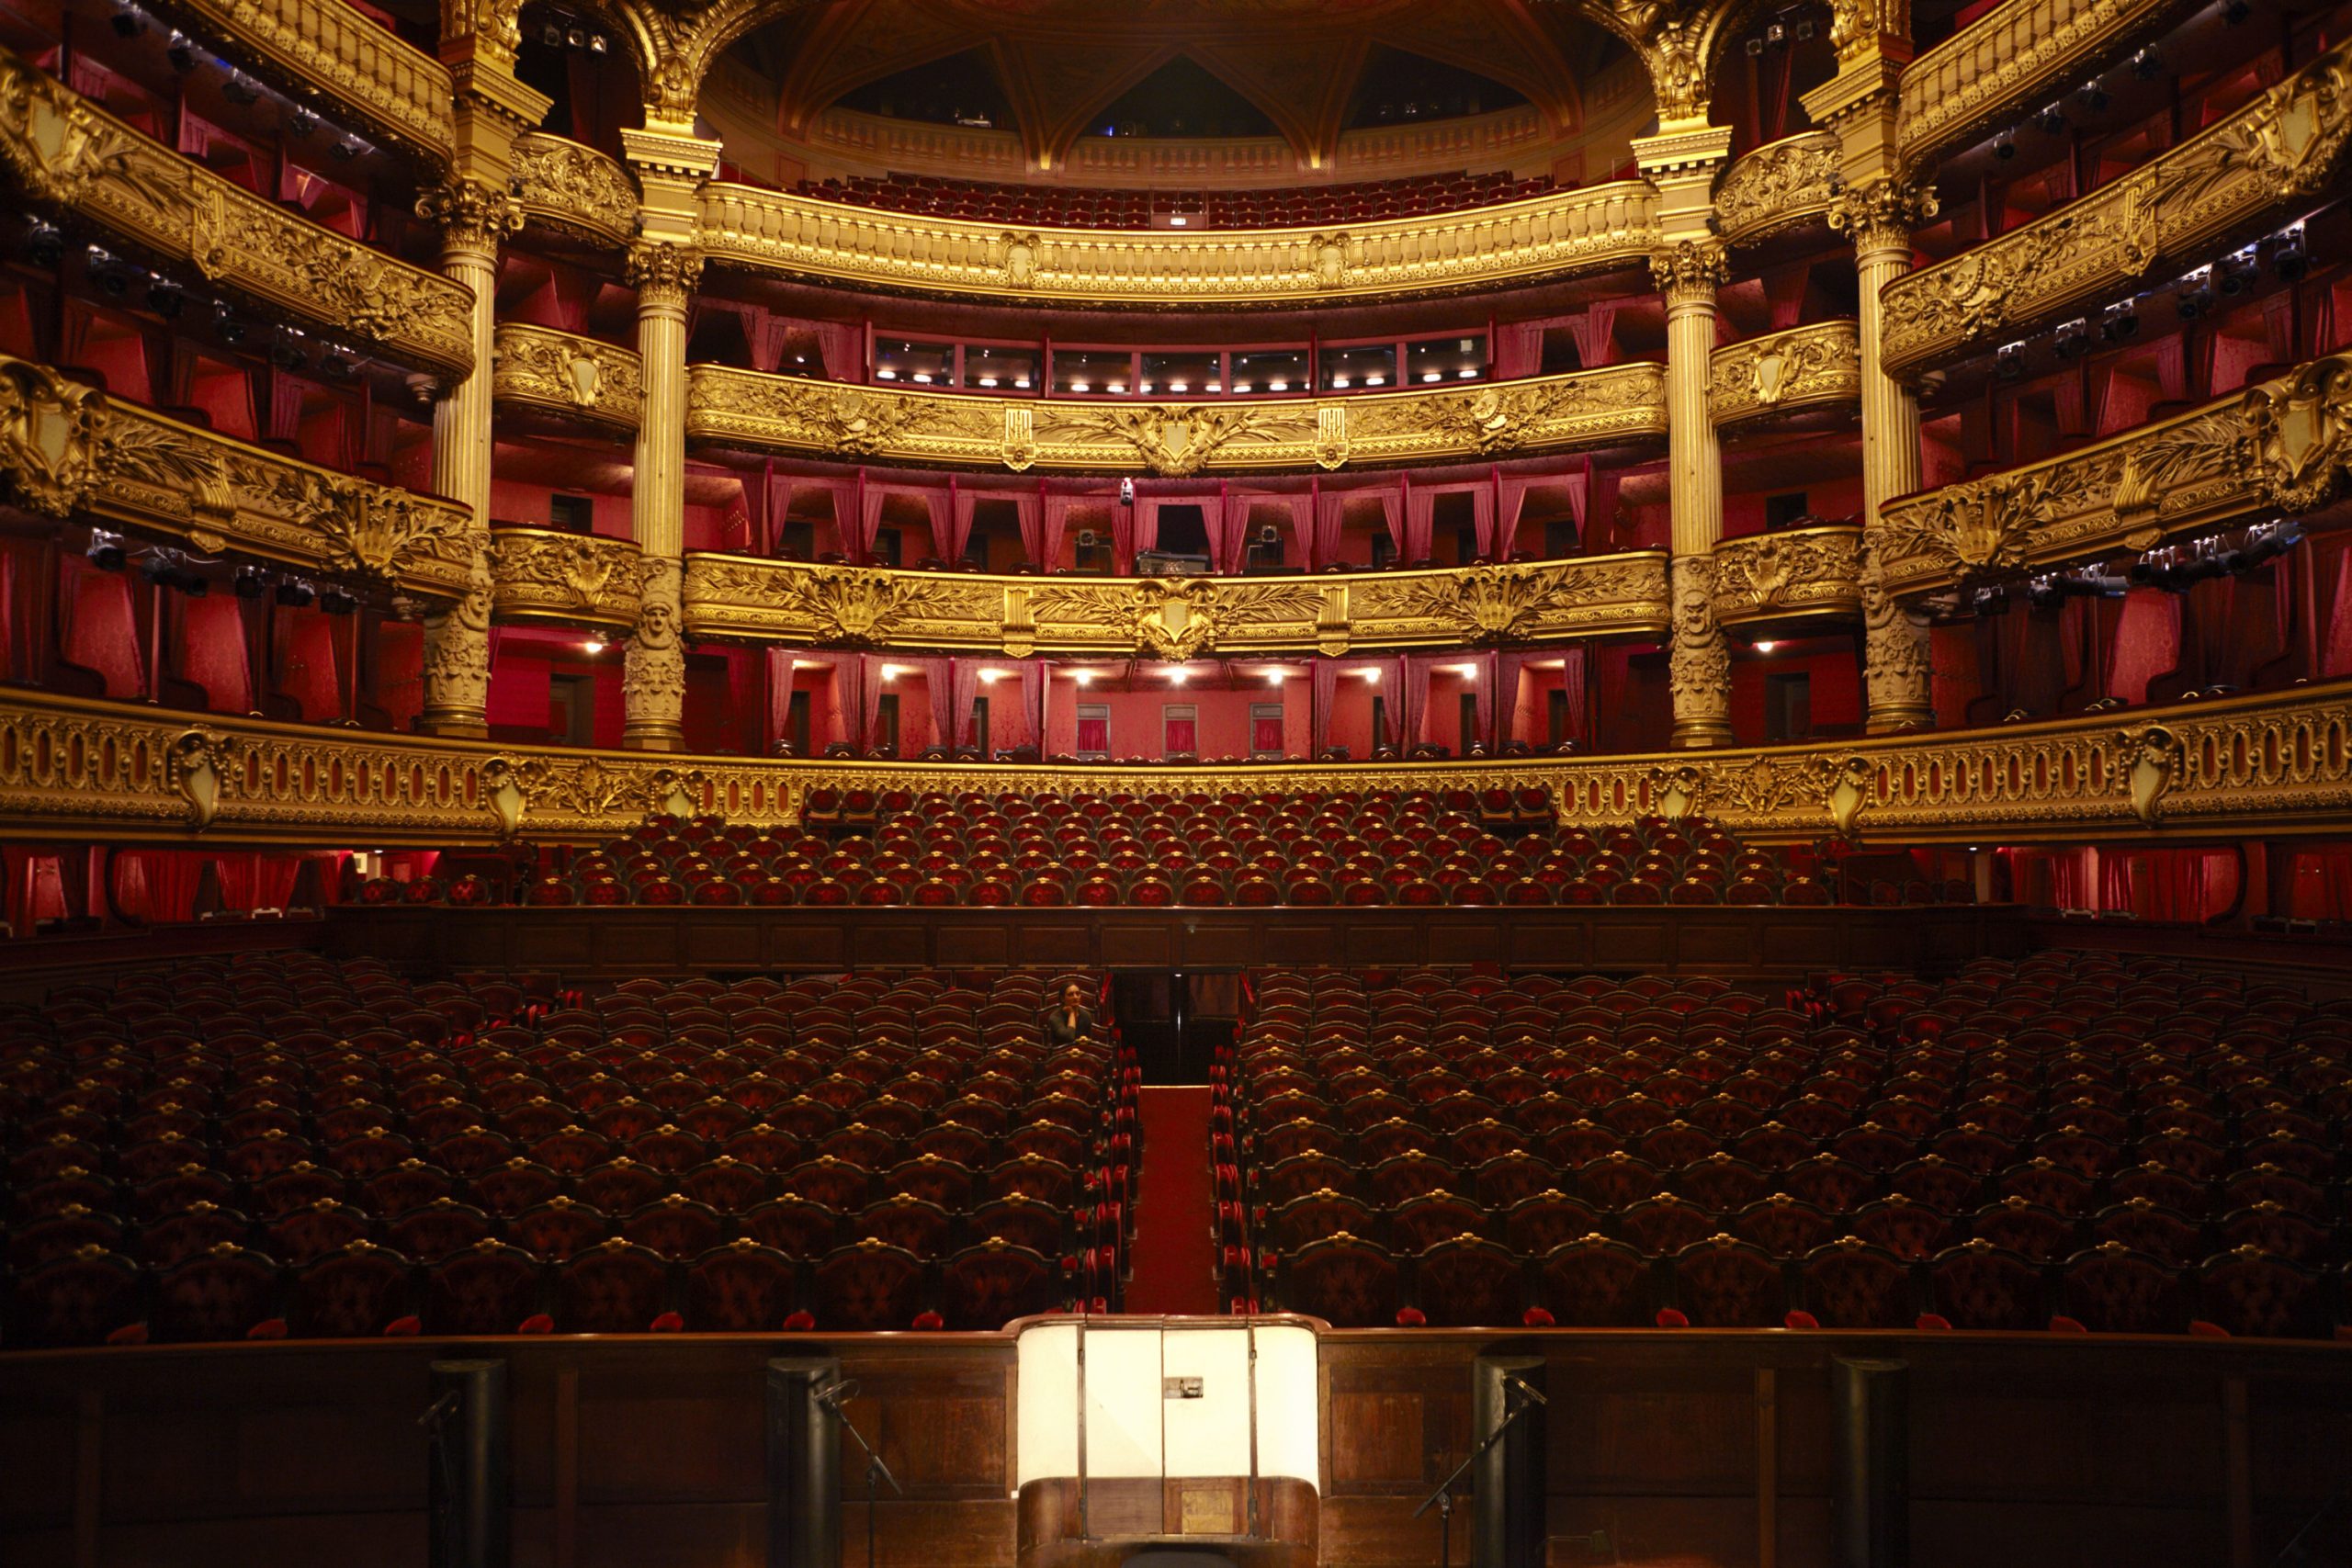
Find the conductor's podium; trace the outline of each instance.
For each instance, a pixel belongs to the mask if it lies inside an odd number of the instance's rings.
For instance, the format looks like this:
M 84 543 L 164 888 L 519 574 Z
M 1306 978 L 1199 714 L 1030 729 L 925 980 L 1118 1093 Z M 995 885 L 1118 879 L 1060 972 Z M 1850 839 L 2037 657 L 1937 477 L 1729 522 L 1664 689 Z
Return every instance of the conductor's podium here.
M 1300 1318 L 1111 1317 L 1031 1318 L 1018 1332 L 1017 1483 L 1020 1568 L 1311 1568 L 1317 1558 L 1318 1496 L 1317 1347 L 1314 1330 Z

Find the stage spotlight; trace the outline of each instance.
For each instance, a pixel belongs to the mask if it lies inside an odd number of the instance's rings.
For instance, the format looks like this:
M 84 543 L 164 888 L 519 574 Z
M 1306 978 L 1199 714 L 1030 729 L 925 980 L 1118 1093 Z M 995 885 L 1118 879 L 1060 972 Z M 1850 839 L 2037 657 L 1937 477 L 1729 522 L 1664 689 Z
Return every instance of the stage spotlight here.
M 2177 313 L 2182 320 L 2194 319 L 2211 310 L 2215 297 L 2211 269 L 2206 266 L 2186 276 L 2175 286 L 2175 303 Z
M 53 269 L 62 264 L 65 246 L 64 234 L 56 225 L 41 220 L 35 220 L 28 226 L 24 247 L 26 259 L 34 266 L 45 269 Z
M 164 319 L 175 319 L 182 312 L 186 300 L 185 290 L 166 280 L 152 276 L 145 296 L 148 308 Z
M 2223 295 L 2233 296 L 2248 293 L 2254 287 L 2258 274 L 2257 257 L 2252 246 L 2222 258 L 2216 267 L 2220 289 Z
M 288 122 L 288 133 L 297 138 L 307 138 L 316 130 L 319 123 L 316 114 L 306 108 L 298 107 L 291 111 Z
M 2052 103 L 2038 112 L 2033 118 L 2033 123 L 2037 129 L 2048 135 L 2064 135 L 2069 128 L 2062 105 Z
M 242 600 L 257 601 L 267 596 L 270 587 L 269 574 L 263 568 L 248 565 L 238 569 L 232 579 L 232 590 L 236 597 Z
M 242 343 L 246 337 L 248 329 L 231 306 L 223 302 L 216 305 L 214 315 L 215 333 L 223 343 L 234 345 Z
M 2132 68 L 2135 75 L 2143 80 L 2153 80 L 2162 73 L 2164 67 L 2161 56 L 2154 47 L 2141 49 L 2132 61 Z
M 2307 273 L 2309 264 L 2305 243 L 2304 225 L 2299 222 L 2279 232 L 2271 242 L 2271 264 L 2278 277 L 2290 282 L 2300 279 Z
M 2018 149 L 2013 134 L 2005 131 L 1996 136 L 1993 143 L 1993 151 L 1996 158 L 2004 161 L 2013 160 L 2018 155 Z
M 2023 343 L 2013 343 L 2000 346 L 1996 355 L 1995 367 L 1996 378 L 2003 381 L 2015 381 L 2021 378 L 2025 373 L 2024 346 Z
M 233 73 L 221 82 L 220 90 L 223 97 L 232 103 L 243 107 L 248 107 L 257 102 L 260 95 L 257 86 L 241 73 Z
M 2087 321 L 2083 318 L 2076 318 L 2058 325 L 2052 335 L 2052 349 L 2061 359 L 2076 357 L 2087 351 L 2090 344 L 2090 331 Z
M 313 585 L 305 579 L 290 578 L 279 581 L 276 586 L 274 597 L 278 605 L 292 608 L 307 608 L 313 604 L 317 596 Z
M 147 23 L 143 13 L 134 6 L 125 4 L 117 6 L 110 18 L 110 26 L 118 36 L 127 39 L 136 38 L 145 31 Z
M 2139 329 L 2135 301 L 2123 301 L 2105 308 L 2100 320 L 2100 338 L 2110 344 L 2122 343 L 2135 336 Z
M 2077 100 L 2086 114 L 2094 117 L 2103 113 L 2109 105 L 2109 96 L 2103 87 L 2095 82 L 2086 85 L 2077 93 Z
M 358 601 L 344 589 L 332 587 L 320 592 L 318 598 L 318 606 L 323 613 L 334 615 L 349 615 L 358 608 Z
M 126 553 L 121 535 L 105 530 L 93 530 L 85 550 L 85 558 L 97 570 L 110 572 L 122 570 L 126 562 Z
M 282 335 L 273 343 L 270 352 L 271 362 L 280 370 L 290 374 L 300 372 L 308 362 L 307 355 L 298 344 L 288 337 Z
M 175 31 L 171 35 L 166 52 L 167 61 L 174 71 L 181 74 L 187 74 L 194 70 L 198 62 L 198 53 L 192 41 L 183 33 Z

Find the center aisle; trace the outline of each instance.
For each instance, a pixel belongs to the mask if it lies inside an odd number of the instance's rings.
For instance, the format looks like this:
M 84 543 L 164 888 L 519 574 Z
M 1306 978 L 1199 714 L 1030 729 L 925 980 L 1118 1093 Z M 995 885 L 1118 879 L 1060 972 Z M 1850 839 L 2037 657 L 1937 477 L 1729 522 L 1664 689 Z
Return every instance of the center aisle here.
M 1131 1275 L 1124 1305 L 1128 1312 L 1160 1314 L 1212 1314 L 1219 1311 L 1214 1235 L 1215 1212 L 1209 1146 L 1212 1092 L 1207 1086 L 1141 1087 L 1137 1091 L 1144 1156 L 1140 1170 Z

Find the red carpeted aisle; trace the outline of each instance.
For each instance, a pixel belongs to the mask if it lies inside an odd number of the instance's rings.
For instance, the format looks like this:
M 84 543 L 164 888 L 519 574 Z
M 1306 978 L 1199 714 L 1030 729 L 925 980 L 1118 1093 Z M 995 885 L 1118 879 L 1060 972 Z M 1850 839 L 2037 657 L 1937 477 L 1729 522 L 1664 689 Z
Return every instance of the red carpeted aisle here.
M 1212 1090 L 1200 1087 L 1144 1087 L 1137 1089 L 1144 1152 L 1136 1206 L 1136 1231 L 1125 1310 L 1137 1314 L 1214 1314 L 1219 1310 L 1214 1236 L 1215 1213 L 1209 1145 Z

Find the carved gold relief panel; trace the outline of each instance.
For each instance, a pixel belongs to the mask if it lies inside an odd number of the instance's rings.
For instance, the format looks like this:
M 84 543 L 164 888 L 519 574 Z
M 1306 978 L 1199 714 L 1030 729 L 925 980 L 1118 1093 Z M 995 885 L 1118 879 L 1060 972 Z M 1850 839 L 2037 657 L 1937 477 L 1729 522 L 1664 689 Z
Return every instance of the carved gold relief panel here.
M 550 228 L 588 243 L 615 249 L 626 249 L 636 231 L 639 195 L 628 174 L 617 162 L 594 149 L 551 133 L 534 131 L 516 138 L 512 152 L 515 193 L 526 221 Z
M 1728 244 L 1747 246 L 1804 224 L 1824 222 L 1838 196 L 1835 180 L 1839 169 L 1839 141 L 1832 131 L 1810 130 L 1755 149 L 1730 164 L 1713 194 L 1718 232 Z
M 0 165 L 31 205 L 101 231 L 110 240 L 165 263 L 190 267 L 208 285 L 294 317 L 305 326 L 368 346 L 388 358 L 455 377 L 471 369 L 470 291 L 445 277 L 407 265 L 266 201 L 141 135 L 5 50 L 0 50 Z
M 1796 328 L 1717 348 L 1712 355 L 1711 403 L 1717 427 L 1726 427 L 1800 409 L 1830 405 L 1860 406 L 1860 370 L 1857 326 L 1850 321 L 1835 321 Z
M 1713 548 L 1715 574 L 1713 602 L 1716 622 L 1726 625 L 1781 619 L 1808 615 L 1859 615 L 1860 527 L 1817 527 L 1721 540 Z
M 788 824 L 813 788 L 1025 791 L 1046 795 L 1208 787 L 1294 792 L 1541 785 L 1552 790 L 1563 823 L 1606 825 L 1652 809 L 1672 817 L 1701 810 L 1749 840 L 1806 840 L 1841 830 L 1875 842 L 1971 841 L 1992 833 L 2008 843 L 2142 837 L 2154 828 L 2234 834 L 2342 833 L 2352 822 L 2352 689 L 2340 682 L 2165 710 L 1825 745 L 1708 752 L 1381 766 L 1289 762 L 1153 768 L 819 761 L 513 748 L 160 712 L 151 707 L 13 690 L 0 694 L 0 835 L 17 838 L 189 839 L 300 845 L 490 843 L 509 836 L 591 841 L 628 832 L 649 810 L 713 811 L 744 823 Z
M 640 422 L 643 389 L 639 357 L 631 351 L 579 335 L 518 323 L 501 323 L 495 331 L 493 395 L 496 401 L 632 433 Z
M 705 186 L 698 243 L 710 263 L 830 278 L 865 286 L 1059 303 L 1092 302 L 1156 305 L 1305 304 L 1476 288 L 1642 264 L 1656 243 L 1652 189 L 1645 182 L 1622 182 L 1465 211 L 1306 229 L 1212 231 L 1041 230 L 888 211 L 732 184 Z
M 690 636 L 763 639 L 802 646 L 964 650 L 1181 660 L 1205 654 L 1289 654 L 1503 642 L 1537 642 L 1660 631 L 1667 622 L 1664 557 L 1644 553 L 1447 570 L 1255 579 L 997 577 L 817 565 L 696 552 L 686 557 L 684 619 Z
M 1551 377 L 1457 389 L 1361 395 L 1344 400 L 1128 403 L 1017 400 L 822 382 L 706 365 L 691 367 L 686 429 L 690 439 L 761 450 L 933 465 L 984 466 L 1014 471 L 1148 472 L 1164 476 L 1434 461 L 1574 450 L 1657 438 L 1665 432 L 1664 371 L 1658 365 L 1635 363 Z
M 628 628 L 637 624 L 640 592 L 640 550 L 635 541 L 545 529 L 500 527 L 491 531 L 491 545 L 495 613 L 499 620 L 548 620 Z
M 52 517 L 85 517 L 175 538 L 208 555 L 227 549 L 436 597 L 459 597 L 466 592 L 470 557 L 470 521 L 465 510 L 448 502 L 333 472 L 120 402 L 42 367 L 0 355 L 0 482 L 17 503 Z
M 2295 214 L 2335 177 L 2352 123 L 2352 44 L 2340 45 L 2222 121 L 2075 202 L 1958 255 L 1895 280 L 1884 291 L 1883 361 L 1891 374 L 1909 376 L 1979 351 L 1996 338 L 2018 336 L 2126 293 L 2151 277 L 2166 277 L 2215 257 L 2223 246 Z

